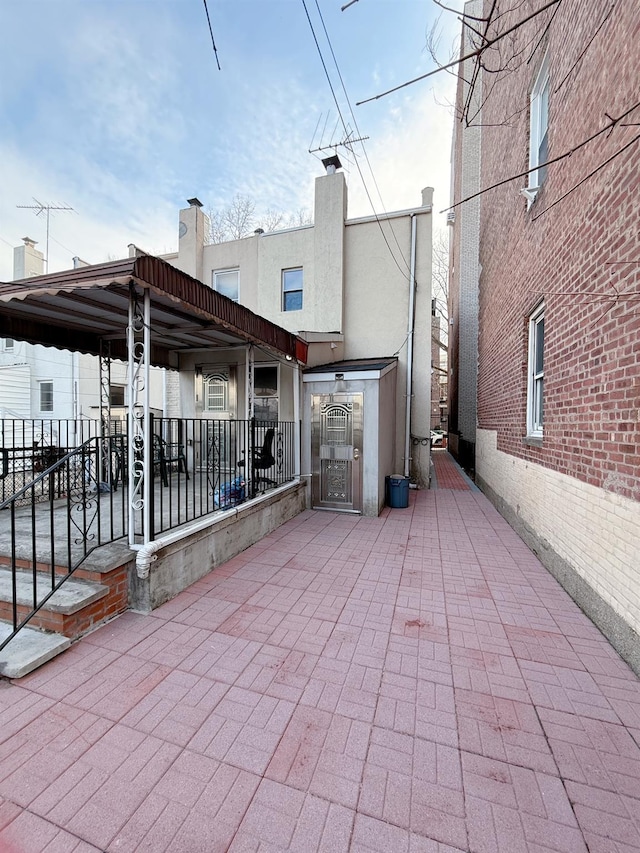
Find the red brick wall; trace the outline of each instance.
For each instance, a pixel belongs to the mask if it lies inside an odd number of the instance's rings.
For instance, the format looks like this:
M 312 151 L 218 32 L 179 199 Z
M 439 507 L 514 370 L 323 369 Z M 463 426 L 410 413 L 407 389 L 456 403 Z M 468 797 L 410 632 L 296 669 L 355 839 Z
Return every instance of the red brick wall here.
M 626 120 L 636 127 L 618 127 L 549 169 L 546 180 L 530 210 L 519 189 L 528 185 L 526 177 L 485 193 L 482 200 L 478 417 L 480 429 L 497 430 L 498 449 L 640 500 L 640 141 L 546 213 L 551 204 L 640 132 L 640 107 Z M 549 158 L 557 157 L 604 126 L 608 116 L 616 117 L 640 100 L 640 2 L 620 2 L 577 66 L 570 71 L 612 4 L 610 0 L 584 0 L 561 3 L 547 33 L 550 65 Z M 486 102 L 483 107 L 482 187 L 528 169 L 529 93 L 545 49 L 543 44 L 527 64 L 541 26 L 538 20 L 518 33 L 520 44 L 529 43 L 516 70 L 500 79 L 490 95 L 486 86 L 496 83 L 496 75 L 485 75 Z M 528 314 L 545 297 L 545 413 L 543 447 L 526 444 L 526 417 Z M 520 5 L 518 19 L 544 3 L 537 1 Z M 614 289 L 636 296 L 613 302 Z

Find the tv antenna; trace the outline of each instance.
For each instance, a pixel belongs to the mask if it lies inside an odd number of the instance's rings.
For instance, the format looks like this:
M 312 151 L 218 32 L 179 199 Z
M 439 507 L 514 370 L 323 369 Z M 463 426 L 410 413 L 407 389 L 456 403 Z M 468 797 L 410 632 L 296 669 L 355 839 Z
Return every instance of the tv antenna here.
M 46 246 L 45 261 L 46 271 L 48 274 L 49 247 L 50 215 L 51 211 L 75 211 L 72 207 L 64 205 L 44 204 L 33 198 L 35 204 L 31 205 L 16 205 L 17 208 L 27 209 L 31 209 L 35 211 L 35 215 L 39 216 L 46 212 Z
M 352 146 L 356 143 L 368 140 L 369 136 L 361 137 L 354 137 L 354 131 L 351 129 L 347 129 L 347 134 L 343 138 L 336 142 L 329 142 L 329 144 L 323 144 L 329 118 L 329 113 L 327 113 L 322 130 L 320 134 L 319 145 L 318 147 L 308 149 L 310 154 L 314 154 L 329 150 L 337 151 L 337 148 L 344 148 L 348 150 L 353 154 Z M 316 126 L 311 142 L 311 146 L 316 138 L 323 117 L 321 113 Z M 338 119 L 332 133 L 329 138 L 333 138 L 338 126 L 339 118 Z

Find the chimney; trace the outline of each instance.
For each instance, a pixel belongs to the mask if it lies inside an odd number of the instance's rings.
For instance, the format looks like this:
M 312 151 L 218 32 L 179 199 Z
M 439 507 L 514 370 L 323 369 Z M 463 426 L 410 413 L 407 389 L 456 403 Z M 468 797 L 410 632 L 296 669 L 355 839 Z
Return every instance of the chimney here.
M 18 280 L 44 274 L 44 254 L 36 249 L 37 242 L 28 237 L 24 237 L 22 246 L 14 247 L 14 264 L 13 279 Z
M 203 259 L 204 247 L 207 243 L 209 235 L 209 220 L 202 210 L 203 204 L 196 196 L 187 200 L 189 207 L 180 210 L 179 217 L 178 267 L 189 275 L 201 281 L 203 280 Z
M 326 171 L 327 175 L 335 174 L 338 169 L 342 168 L 341 162 L 337 154 L 331 157 L 325 158 L 322 161 Z

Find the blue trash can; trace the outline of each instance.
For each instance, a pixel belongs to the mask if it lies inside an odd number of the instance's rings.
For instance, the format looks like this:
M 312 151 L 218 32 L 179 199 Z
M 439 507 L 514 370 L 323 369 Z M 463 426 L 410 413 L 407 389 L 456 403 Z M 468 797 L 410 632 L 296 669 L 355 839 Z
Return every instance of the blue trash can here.
M 399 474 L 393 474 L 385 478 L 386 490 L 386 505 L 392 508 L 407 508 L 409 504 L 409 478 Z

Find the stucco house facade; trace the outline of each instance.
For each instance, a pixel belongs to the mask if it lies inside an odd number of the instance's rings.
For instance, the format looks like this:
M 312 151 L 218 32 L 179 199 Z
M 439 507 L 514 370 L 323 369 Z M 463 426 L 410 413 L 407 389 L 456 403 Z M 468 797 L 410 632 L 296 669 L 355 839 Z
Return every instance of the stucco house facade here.
M 253 396 L 256 416 L 287 420 L 294 411 L 293 393 L 299 393 L 302 428 L 301 475 L 309 483 L 309 505 L 377 515 L 384 504 L 385 475 L 400 472 L 422 487 L 429 487 L 429 437 L 431 368 L 431 189 L 423 189 L 419 207 L 384 215 L 349 219 L 347 213 L 347 186 L 337 158 L 328 158 L 327 173 L 315 180 L 314 224 L 267 233 L 259 229 L 249 237 L 216 244 L 207 243 L 208 225 L 200 200 L 194 199 L 179 214 L 179 251 L 163 259 L 263 317 L 303 338 L 308 344 L 307 372 L 303 374 L 299 391 L 282 386 L 278 366 L 257 348 L 253 354 Z M 226 414 L 240 416 L 233 401 L 242 400 L 246 375 L 242 354 L 229 352 L 226 364 L 206 364 L 206 355 L 190 354 L 180 364 L 181 389 L 169 401 L 167 414 L 199 415 L 208 408 L 203 385 L 214 375 L 228 388 L 216 398 Z
M 508 73 L 487 75 L 477 81 L 475 95 L 483 107 L 470 122 L 468 83 L 473 59 L 461 65 L 454 150 L 454 204 L 483 189 L 481 195 L 454 208 L 450 312 L 455 324 L 458 353 L 452 363 L 450 411 L 460 439 L 473 438 L 476 480 L 561 582 L 637 670 L 640 665 L 640 346 L 638 218 L 640 166 L 637 131 L 640 7 L 630 2 L 613 7 L 597 0 L 553 8 L 513 30 L 515 42 Z M 466 3 L 466 14 L 488 14 L 491 3 Z M 519 7 L 499 23 L 503 27 L 513 27 L 523 15 Z M 477 395 L 468 395 L 463 383 L 477 371 Z M 476 419 L 467 435 L 461 425 L 466 414 Z M 466 340 L 472 353 L 465 363 L 461 347 Z M 517 60 L 517 48 L 527 44 L 530 48 Z M 462 310 L 477 298 L 477 311 Z

